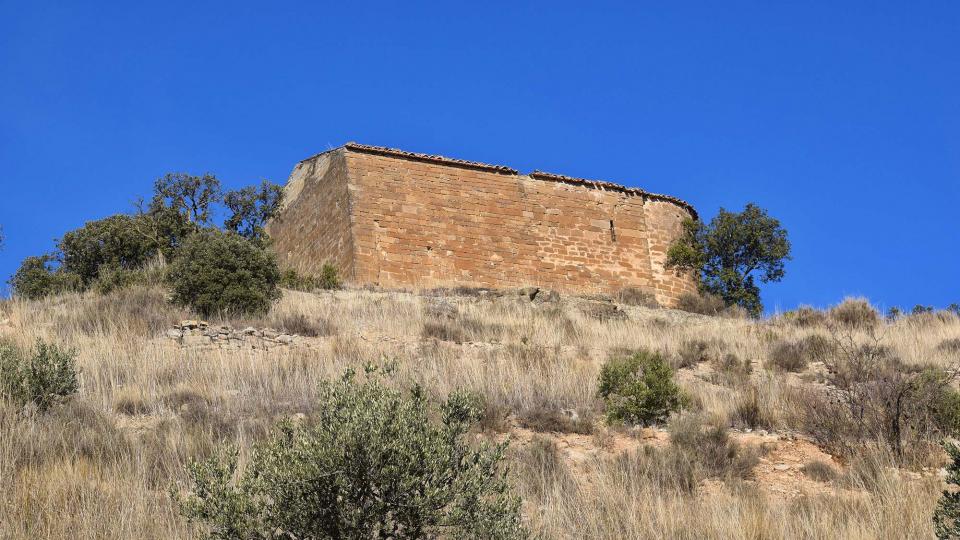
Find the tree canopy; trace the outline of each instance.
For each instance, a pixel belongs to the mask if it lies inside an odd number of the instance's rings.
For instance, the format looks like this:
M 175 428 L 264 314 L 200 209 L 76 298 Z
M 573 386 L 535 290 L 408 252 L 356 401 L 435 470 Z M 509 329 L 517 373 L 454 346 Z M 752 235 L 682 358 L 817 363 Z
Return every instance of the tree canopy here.
M 217 245 L 233 254 L 244 248 L 237 241 L 246 241 L 254 251 L 265 249 L 267 244 L 266 225 L 278 212 L 282 199 L 282 187 L 265 180 L 259 184 L 223 194 L 219 179 L 211 173 L 196 176 L 185 173 L 168 173 L 154 182 L 154 191 L 148 204 L 139 203 L 135 213 L 123 213 L 86 223 L 81 227 L 65 233 L 52 253 L 26 259 L 10 281 L 15 293 L 26 298 L 38 298 L 66 291 L 84 291 L 94 286 L 107 291 L 118 284 L 144 281 L 129 278 L 146 277 L 152 262 L 159 261 L 159 270 L 150 276 L 162 277 L 165 270 L 163 262 L 175 260 L 191 237 L 217 238 Z M 267 282 L 274 282 L 275 262 L 265 255 L 255 258 L 256 264 L 267 264 Z M 275 285 L 271 283 L 265 297 L 254 302 L 260 310 L 273 299 Z M 230 276 L 236 270 L 228 258 L 219 272 Z M 261 267 L 251 277 L 244 275 L 239 281 L 259 283 Z M 215 219 L 224 213 L 224 206 L 231 212 L 220 229 Z M 215 234 L 223 230 L 236 234 L 236 239 L 224 240 Z M 0 249 L 4 235 L 0 228 Z M 209 259 L 210 268 L 218 268 Z
M 283 200 L 283 187 L 263 179 L 259 186 L 248 186 L 239 190 L 229 192 L 224 195 L 224 205 L 231 211 L 231 215 L 225 220 L 224 227 L 254 241 L 263 241 L 266 235 L 265 228 L 268 221 L 277 215 Z
M 785 261 L 790 259 L 790 244 L 787 233 L 778 220 L 768 215 L 765 210 L 749 202 L 741 212 L 730 212 L 722 208 L 717 215 L 707 224 L 697 220 L 687 220 L 684 224 L 684 234 L 669 249 L 666 267 L 684 271 L 691 271 L 699 274 L 701 290 L 720 296 L 729 305 L 739 305 L 757 317 L 763 310 L 757 279 L 762 283 L 781 281 L 785 274 Z

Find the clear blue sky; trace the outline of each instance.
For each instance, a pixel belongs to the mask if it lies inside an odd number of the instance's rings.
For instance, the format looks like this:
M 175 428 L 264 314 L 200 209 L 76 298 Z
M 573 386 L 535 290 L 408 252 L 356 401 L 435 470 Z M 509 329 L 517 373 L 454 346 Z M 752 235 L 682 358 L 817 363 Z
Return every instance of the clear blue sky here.
M 866 295 L 882 306 L 960 302 L 960 2 L 661 2 L 599 3 L 227 2 L 0 2 L 0 221 L 8 238 L 0 262 L 4 282 L 24 256 L 50 250 L 56 237 L 88 220 L 130 209 L 135 197 L 149 195 L 152 180 L 166 171 L 213 171 L 230 187 L 267 179 L 283 182 L 297 160 L 349 140 L 513 166 L 609 180 L 686 198 L 708 219 L 720 206 L 736 209 L 753 200 L 779 218 L 790 232 L 795 257 L 783 282 L 763 289 L 768 310 L 805 304 L 826 305 L 852 294 Z

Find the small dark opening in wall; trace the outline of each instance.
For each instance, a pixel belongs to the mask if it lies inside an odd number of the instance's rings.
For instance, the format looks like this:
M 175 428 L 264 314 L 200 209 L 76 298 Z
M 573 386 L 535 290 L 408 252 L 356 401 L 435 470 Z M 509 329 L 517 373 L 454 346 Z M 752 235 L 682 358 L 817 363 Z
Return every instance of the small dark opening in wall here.
M 609 220 L 610 230 L 611 241 L 616 242 L 617 240 L 616 236 L 616 232 L 613 220 L 611 220 L 613 219 Z

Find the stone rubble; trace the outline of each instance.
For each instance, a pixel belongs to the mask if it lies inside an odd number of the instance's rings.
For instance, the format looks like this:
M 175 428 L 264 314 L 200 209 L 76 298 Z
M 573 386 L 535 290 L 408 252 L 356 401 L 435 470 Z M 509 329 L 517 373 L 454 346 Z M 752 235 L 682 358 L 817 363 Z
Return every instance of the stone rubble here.
M 239 348 L 247 344 L 253 348 L 270 348 L 276 346 L 294 345 L 301 337 L 294 334 L 288 334 L 272 328 L 261 328 L 248 327 L 241 329 L 236 329 L 228 325 L 220 325 L 212 326 L 207 321 L 191 320 L 185 320 L 175 325 L 165 333 L 166 338 L 175 341 L 180 345 L 185 347 L 214 346 L 225 348 Z

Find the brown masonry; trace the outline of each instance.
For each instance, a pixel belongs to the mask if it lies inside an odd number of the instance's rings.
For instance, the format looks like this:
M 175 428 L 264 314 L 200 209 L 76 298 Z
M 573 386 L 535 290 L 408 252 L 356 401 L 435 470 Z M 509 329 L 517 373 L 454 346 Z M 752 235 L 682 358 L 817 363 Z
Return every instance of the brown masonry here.
M 663 267 L 669 245 L 680 233 L 683 219 L 697 216 L 691 205 L 674 198 L 614 184 L 536 172 L 524 176 L 511 168 L 350 143 L 298 163 L 287 184 L 285 209 L 269 229 L 283 265 L 315 274 L 326 261 L 337 266 L 347 282 L 388 287 L 423 288 L 458 285 L 496 287 L 540 286 L 573 293 L 613 293 L 629 286 L 652 291 L 660 302 L 671 306 L 681 294 L 697 288 L 691 276 L 677 276 Z

